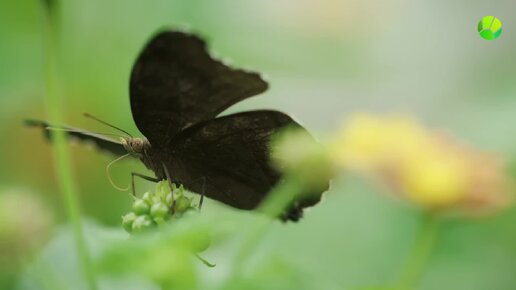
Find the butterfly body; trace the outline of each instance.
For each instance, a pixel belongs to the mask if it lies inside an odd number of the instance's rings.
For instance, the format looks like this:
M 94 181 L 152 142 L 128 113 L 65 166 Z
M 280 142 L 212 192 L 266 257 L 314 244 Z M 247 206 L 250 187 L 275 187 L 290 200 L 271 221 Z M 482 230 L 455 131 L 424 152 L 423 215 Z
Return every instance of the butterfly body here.
M 121 143 L 125 150 L 130 154 L 135 157 L 140 158 L 144 155 L 150 150 L 151 146 L 149 142 L 146 138 L 124 137 L 122 138 L 121 139 Z
M 154 152 L 151 145 L 149 141 L 145 138 L 125 137 L 127 138 L 121 138 L 121 143 L 124 148 L 131 157 L 138 159 L 149 169 L 155 172 L 157 177 L 160 179 L 165 179 L 166 177 L 163 171 L 163 167 L 159 166 L 158 165 L 152 154 Z

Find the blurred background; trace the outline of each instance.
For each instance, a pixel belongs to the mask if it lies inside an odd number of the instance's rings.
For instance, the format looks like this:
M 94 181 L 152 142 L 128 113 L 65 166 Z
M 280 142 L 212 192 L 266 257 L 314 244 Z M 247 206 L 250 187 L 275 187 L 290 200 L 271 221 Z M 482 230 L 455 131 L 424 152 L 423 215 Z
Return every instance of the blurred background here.
M 511 126 L 516 122 L 516 2 L 509 0 L 483 1 L 414 1 L 402 0 L 380 1 L 346 0 L 246 1 L 238 0 L 200 1 L 71 0 L 60 1 L 59 12 L 61 26 L 59 51 L 61 91 L 66 124 L 103 133 L 110 130 L 81 116 L 85 111 L 139 136 L 131 115 L 128 96 L 128 81 L 131 67 L 137 55 L 152 34 L 162 27 L 184 28 L 202 35 L 208 42 L 214 54 L 238 67 L 253 69 L 264 74 L 271 85 L 269 91 L 230 108 L 228 112 L 262 108 L 279 109 L 292 115 L 316 136 L 323 139 L 353 112 L 401 112 L 413 114 L 430 127 L 445 128 L 478 147 L 503 154 L 510 160 L 516 159 L 516 137 Z M 361 181 L 337 179 L 321 203 L 307 212 L 304 219 L 296 224 L 276 224 L 254 254 L 258 260 L 281 259 L 291 262 L 302 272 L 316 273 L 318 289 L 350 289 L 355 286 L 380 284 L 392 279 L 412 242 L 416 224 L 414 210 L 376 193 L 377 189 Z M 58 225 L 67 221 L 53 168 L 51 148 L 38 130 L 30 130 L 21 125 L 24 118 L 46 119 L 43 50 L 43 12 L 41 2 L 34 0 L 0 1 L 0 130 L 4 139 L 0 143 L 0 195 L 24 192 L 46 207 Z M 507 210 L 495 216 L 480 220 L 447 222 L 420 289 L 516 289 L 516 210 Z M 79 189 L 82 213 L 90 222 L 121 232 L 120 216 L 130 209 L 131 200 L 109 184 L 104 167 L 115 158 L 83 146 L 74 146 L 71 150 L 73 170 Z M 477 33 L 477 23 L 484 15 L 495 15 L 502 21 L 504 32 L 496 41 L 484 41 Z M 130 183 L 130 171 L 146 172 L 139 162 L 123 161 L 113 167 L 113 178 L 121 185 Z M 207 281 L 215 281 L 224 273 L 225 248 L 212 250 L 209 254 L 219 264 L 218 268 L 200 271 Z M 229 211 L 224 205 L 208 201 L 203 210 L 208 212 Z M 138 185 L 142 189 L 153 186 L 141 181 Z

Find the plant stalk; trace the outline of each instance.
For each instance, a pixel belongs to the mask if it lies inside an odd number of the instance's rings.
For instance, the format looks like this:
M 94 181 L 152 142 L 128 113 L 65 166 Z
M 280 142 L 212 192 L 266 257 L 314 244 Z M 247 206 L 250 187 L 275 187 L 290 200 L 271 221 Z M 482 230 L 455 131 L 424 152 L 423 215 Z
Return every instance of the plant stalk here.
M 268 196 L 259 207 L 257 211 L 271 217 L 277 217 L 281 215 L 303 188 L 303 183 L 297 176 L 291 175 L 285 177 L 282 183 L 278 184 L 268 195 Z M 239 273 L 265 235 L 269 227 L 275 220 L 268 218 L 256 218 L 249 227 L 242 243 L 235 257 L 234 264 L 234 273 Z
M 95 275 L 90 258 L 83 233 L 80 211 L 75 182 L 72 173 L 69 149 L 66 143 L 65 133 L 60 131 L 52 131 L 51 134 L 54 145 L 53 150 L 54 165 L 57 175 L 57 179 L 64 203 L 69 221 L 72 227 L 77 253 L 89 290 L 97 290 L 97 285 Z M 56 6 L 55 0 L 44 4 L 44 21 L 43 25 L 44 33 L 44 59 L 46 94 L 46 105 L 48 116 L 51 122 L 55 124 L 60 124 L 62 119 L 62 110 L 61 106 L 62 102 L 59 92 L 58 51 L 58 26 Z
M 437 241 L 439 233 L 440 223 L 438 216 L 432 213 L 426 213 L 423 217 L 422 223 L 419 227 L 415 244 L 411 252 L 401 273 L 399 281 L 395 289 L 406 290 L 413 290 L 417 285 L 423 276 Z

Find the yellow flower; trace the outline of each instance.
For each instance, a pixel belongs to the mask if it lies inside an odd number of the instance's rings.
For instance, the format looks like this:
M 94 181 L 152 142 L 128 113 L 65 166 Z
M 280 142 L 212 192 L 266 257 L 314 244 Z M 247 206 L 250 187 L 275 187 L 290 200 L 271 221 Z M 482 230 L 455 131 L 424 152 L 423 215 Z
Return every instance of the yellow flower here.
M 404 193 L 408 199 L 418 204 L 428 207 L 442 207 L 456 204 L 466 197 L 469 178 L 468 170 L 466 162 L 459 157 L 436 146 L 436 148 L 421 148 L 420 156 L 413 156 L 414 158 L 406 160 L 406 164 L 401 164 L 400 171 L 402 185 Z
M 404 198 L 425 208 L 434 209 L 461 207 L 472 209 L 485 209 L 499 206 L 507 203 L 507 193 L 510 182 L 501 163 L 493 156 L 475 150 L 456 140 L 434 131 L 429 131 L 412 118 L 400 116 L 379 117 L 365 114 L 354 115 L 330 144 L 330 151 L 341 167 L 374 177 L 378 177 Z
M 399 160 L 404 158 L 408 154 L 413 154 L 421 147 L 425 137 L 423 129 L 415 122 L 410 118 L 400 116 L 384 119 L 364 114 L 356 114 L 349 122 L 340 133 L 334 141 L 330 143 L 330 149 L 336 157 L 338 163 L 356 169 L 369 170 L 377 166 L 382 163 L 387 163 L 391 160 Z

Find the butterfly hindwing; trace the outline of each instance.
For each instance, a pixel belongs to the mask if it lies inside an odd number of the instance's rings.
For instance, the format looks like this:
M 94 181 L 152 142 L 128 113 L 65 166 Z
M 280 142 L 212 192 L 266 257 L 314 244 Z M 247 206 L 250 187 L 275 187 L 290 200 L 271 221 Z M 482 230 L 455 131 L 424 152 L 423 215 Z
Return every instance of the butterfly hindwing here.
M 212 119 L 231 105 L 244 99 L 260 93 L 267 89 L 267 83 L 256 73 L 233 69 L 219 61 L 213 59 L 207 51 L 205 42 L 194 35 L 175 31 L 165 31 L 158 34 L 151 39 L 139 56 L 133 68 L 130 81 L 130 97 L 132 113 L 136 124 L 139 129 L 149 140 L 153 146 L 159 146 L 168 147 L 173 136 L 188 127 L 200 122 Z
M 181 133 L 173 140 L 173 144 L 169 151 L 161 153 L 172 176 L 187 188 L 195 192 L 200 193 L 204 190 L 206 196 L 240 209 L 253 209 L 260 203 L 275 184 L 280 180 L 281 176 L 270 164 L 270 158 L 269 141 L 274 134 L 286 127 L 302 127 L 286 115 L 277 111 L 259 110 L 239 113 L 221 117 L 192 126 Z M 299 217 L 303 207 L 313 205 L 319 201 L 322 191 L 311 196 L 311 200 L 301 202 L 284 215 L 291 220 Z M 205 183 L 198 181 L 204 178 Z

